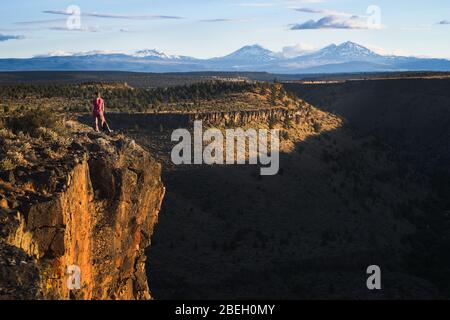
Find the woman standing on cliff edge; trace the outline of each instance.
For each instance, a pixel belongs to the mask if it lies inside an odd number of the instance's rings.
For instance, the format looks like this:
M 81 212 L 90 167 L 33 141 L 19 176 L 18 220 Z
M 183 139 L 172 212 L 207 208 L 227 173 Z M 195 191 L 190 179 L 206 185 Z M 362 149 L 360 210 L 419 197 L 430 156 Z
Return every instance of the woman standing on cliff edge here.
M 104 114 L 105 112 L 104 101 L 101 96 L 100 92 L 96 92 L 96 98 L 94 98 L 93 103 L 93 110 L 94 124 L 95 130 L 96 132 L 100 132 L 98 124 L 98 120 L 100 117 L 101 125 L 101 129 L 106 128 L 110 134 L 112 131 L 106 121 Z

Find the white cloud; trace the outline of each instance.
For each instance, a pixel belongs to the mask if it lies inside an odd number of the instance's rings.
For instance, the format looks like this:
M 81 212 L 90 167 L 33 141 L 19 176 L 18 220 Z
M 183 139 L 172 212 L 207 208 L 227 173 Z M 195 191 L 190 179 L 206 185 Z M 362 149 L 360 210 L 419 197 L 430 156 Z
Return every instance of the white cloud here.
M 99 32 L 103 31 L 110 30 L 110 28 L 104 28 L 89 26 L 81 26 L 80 28 L 76 28 L 70 29 L 66 27 L 51 27 L 47 28 L 50 30 L 57 31 L 61 31 L 80 32 Z
M 3 42 L 11 40 L 21 40 L 25 38 L 24 36 L 20 35 L 10 35 L 0 34 L 0 42 Z
M 289 6 L 301 5 L 306 4 L 311 4 L 322 3 L 325 1 L 323 0 L 286 0 L 285 3 Z
M 281 53 L 283 57 L 288 58 L 292 58 L 300 56 L 311 52 L 315 50 L 316 49 L 313 45 L 305 43 L 299 43 L 292 46 L 286 46 L 282 48 L 282 52 Z
M 326 29 L 370 29 L 366 19 L 360 17 L 355 15 L 348 18 L 342 18 L 342 16 L 330 15 L 322 18 L 318 20 L 311 20 L 301 23 L 289 25 L 291 30 L 303 30 Z
M 168 19 L 182 19 L 184 18 L 176 16 L 158 15 L 134 15 L 112 14 L 92 13 L 86 12 L 81 12 L 81 16 L 99 18 L 119 19 L 134 20 L 145 20 Z M 73 14 L 65 11 L 57 10 L 46 10 L 42 13 L 70 16 Z
M 329 16 L 329 15 L 338 16 L 353 16 L 353 14 L 345 12 L 335 11 L 336 10 L 321 9 L 317 9 L 302 7 L 304 8 L 291 8 L 294 10 L 300 12 L 306 13 L 321 14 Z
M 411 55 L 402 49 L 397 49 L 399 48 L 392 50 L 388 50 L 380 46 L 371 44 L 364 44 L 364 48 L 365 47 L 371 50 L 380 55 L 389 56 L 409 56 Z
M 246 22 L 250 20 L 246 19 L 239 19 L 221 18 L 217 18 L 215 19 L 207 19 L 199 20 L 199 22 L 215 23 L 226 22 Z
M 389 55 L 388 51 L 384 48 L 380 46 L 370 44 L 368 45 L 364 45 L 364 47 L 365 47 L 376 53 L 380 55 Z
M 244 7 L 272 7 L 276 5 L 275 3 L 264 3 L 262 2 L 258 3 L 254 2 L 256 3 L 237 3 L 233 4 L 233 6 Z
M 381 29 L 385 28 L 379 23 L 373 23 L 372 21 L 373 16 L 362 15 L 358 15 L 351 13 L 326 9 L 319 9 L 307 7 L 293 7 L 292 9 L 298 12 L 312 14 L 320 14 L 324 16 L 316 21 L 312 19 L 305 22 L 290 25 L 290 30 L 300 30 L 323 29 Z M 372 12 L 375 8 L 369 7 L 368 12 Z
M 63 18 L 64 19 L 57 19 L 41 20 L 29 21 L 25 21 L 15 22 L 15 24 L 20 25 L 34 26 L 54 24 L 63 23 L 67 20 Z

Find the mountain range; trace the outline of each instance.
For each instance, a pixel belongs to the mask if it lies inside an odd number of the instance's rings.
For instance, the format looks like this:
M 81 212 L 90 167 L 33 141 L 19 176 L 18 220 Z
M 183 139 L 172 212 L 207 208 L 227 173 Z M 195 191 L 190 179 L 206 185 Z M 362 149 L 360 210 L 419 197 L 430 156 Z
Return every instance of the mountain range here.
M 185 56 L 168 55 L 156 50 L 141 50 L 131 54 L 95 52 L 76 53 L 72 54 L 61 52 L 31 58 L 19 59 L 10 58 L 6 59 L 0 59 L 0 71 L 123 71 L 146 72 L 185 72 L 208 71 L 249 71 L 285 74 L 343 73 L 366 72 L 411 71 L 450 71 L 450 60 L 442 59 L 410 57 L 377 54 L 373 51 L 356 43 L 348 41 L 339 45 L 333 44 L 319 50 L 302 54 L 295 57 L 286 57 L 281 54 L 266 49 L 259 45 L 246 46 L 226 56 L 208 59 L 201 59 Z

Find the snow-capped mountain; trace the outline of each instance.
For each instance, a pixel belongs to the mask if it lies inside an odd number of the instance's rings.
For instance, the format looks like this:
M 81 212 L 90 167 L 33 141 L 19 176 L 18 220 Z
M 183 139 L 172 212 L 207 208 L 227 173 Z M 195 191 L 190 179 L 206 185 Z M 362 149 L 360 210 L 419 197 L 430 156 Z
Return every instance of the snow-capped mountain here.
M 373 69 L 380 69 L 380 71 L 388 71 L 389 68 L 385 67 L 386 63 L 386 58 L 374 52 L 367 48 L 352 42 L 346 42 L 339 45 L 333 44 L 311 53 L 289 59 L 280 63 L 279 67 L 284 70 L 297 69 L 311 71 L 311 68 L 320 67 L 320 73 L 324 72 L 328 68 L 322 66 L 329 66 L 330 69 L 334 69 L 329 72 L 343 72 L 340 70 L 350 67 L 349 72 L 366 71 L 373 71 Z M 335 71 L 335 64 L 343 67 Z
M 91 51 L 75 52 L 70 52 L 61 50 L 57 50 L 46 54 L 34 56 L 34 58 L 58 57 L 81 56 L 90 56 L 109 55 L 120 54 L 120 53 L 109 51 L 95 50 Z
M 34 71 L 38 70 L 69 71 L 99 71 L 97 70 L 148 72 L 184 72 L 207 71 L 262 71 L 274 73 L 296 74 L 309 73 L 379 72 L 388 71 L 450 71 L 450 61 L 443 59 L 435 59 L 411 57 L 389 56 L 380 55 L 361 45 L 351 42 L 346 42 L 338 45 L 333 44 L 319 50 L 303 54 L 296 57 L 287 57 L 280 53 L 273 52 L 259 45 L 245 46 L 225 56 L 211 59 L 198 59 L 186 56 L 175 56 L 153 49 L 140 50 L 132 54 L 116 53 L 96 51 L 80 53 L 70 53 L 59 51 L 43 56 L 39 56 L 28 59 L 0 59 L 0 71 Z
M 241 71 L 245 70 L 258 71 L 270 71 L 272 66 L 276 65 L 279 60 L 277 54 L 259 45 L 252 45 L 250 46 L 245 46 L 237 50 L 226 56 L 215 58 L 204 61 L 205 64 L 208 70 L 221 71 Z
M 424 59 L 413 57 L 389 56 L 380 55 L 369 49 L 356 43 L 348 41 L 339 45 L 333 44 L 310 54 L 295 58 L 287 62 L 287 68 L 283 68 L 284 70 L 292 68 L 301 70 L 305 73 L 335 73 L 358 72 L 374 72 L 397 71 L 450 71 L 450 61 L 443 59 Z
M 355 60 L 368 59 L 380 56 L 374 52 L 358 44 L 349 41 L 342 44 L 338 45 L 333 44 L 322 49 L 312 54 L 309 56 L 319 59 L 340 60 L 338 59 Z
M 231 60 L 242 61 L 261 62 L 265 62 L 277 60 L 277 54 L 259 45 L 252 45 L 250 46 L 245 46 L 238 50 L 226 56 L 216 59 L 221 60 Z
M 58 57 L 67 56 L 71 56 L 74 54 L 72 53 L 61 50 L 57 50 L 59 51 L 48 52 L 50 53 L 35 56 L 34 58 L 41 58 Z
M 155 49 L 143 49 L 145 50 L 140 50 L 131 55 L 138 58 L 155 58 L 166 59 L 177 58 L 177 56 L 171 56 L 164 53 Z

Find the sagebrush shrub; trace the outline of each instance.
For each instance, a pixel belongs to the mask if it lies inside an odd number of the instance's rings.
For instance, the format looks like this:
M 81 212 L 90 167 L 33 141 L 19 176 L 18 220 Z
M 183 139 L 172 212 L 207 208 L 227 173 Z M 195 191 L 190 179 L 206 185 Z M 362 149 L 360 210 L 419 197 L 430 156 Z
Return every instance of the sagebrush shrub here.
M 0 161 L 0 171 L 8 171 L 13 170 L 16 166 L 12 160 L 8 158 L 5 158 Z
M 26 111 L 23 115 L 15 117 L 9 118 L 8 123 L 8 127 L 15 132 L 23 132 L 35 136 L 38 134 L 38 129 L 43 127 L 51 129 L 56 128 L 58 124 L 58 120 L 57 115 L 53 112 L 47 109 L 38 109 L 40 110 Z

